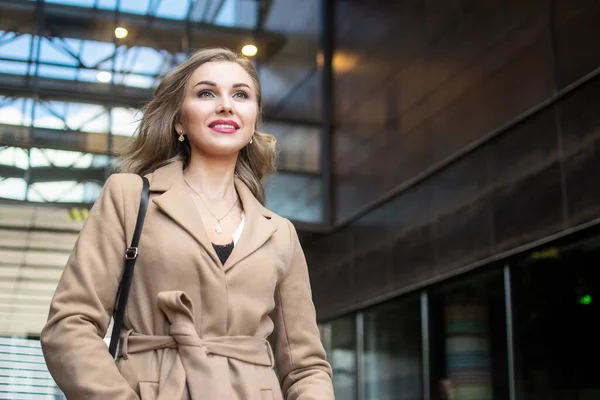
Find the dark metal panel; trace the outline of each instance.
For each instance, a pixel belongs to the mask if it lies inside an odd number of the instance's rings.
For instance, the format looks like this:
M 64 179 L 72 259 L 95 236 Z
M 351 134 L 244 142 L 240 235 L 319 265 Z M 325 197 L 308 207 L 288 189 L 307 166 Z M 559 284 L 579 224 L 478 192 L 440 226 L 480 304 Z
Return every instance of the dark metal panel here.
M 353 2 L 345 5 L 363 14 L 359 25 L 339 38 L 335 51 L 356 65 L 347 72 L 336 72 L 336 180 L 341 183 L 336 191 L 338 222 L 343 223 L 366 205 L 386 195 L 402 182 L 407 182 L 429 168 L 461 151 L 492 132 L 503 129 L 503 125 L 551 96 L 554 87 L 552 70 L 547 68 L 552 61 L 548 31 L 547 1 L 538 0 L 523 4 L 512 1 L 501 6 L 499 2 L 470 3 L 466 8 L 454 3 L 435 1 L 424 6 L 418 2 L 385 3 L 376 7 L 367 3 Z M 360 186 L 359 196 L 349 196 L 347 186 Z
M 523 178 L 517 182 L 498 189 L 493 195 L 495 237 L 496 243 L 495 252 L 500 252 L 557 232 L 564 228 L 560 175 L 560 169 L 557 162 L 539 172 Z
M 600 25 L 598 21 L 600 17 L 600 2 L 587 0 L 573 2 L 568 0 L 555 0 L 550 3 L 554 5 L 554 15 L 552 28 L 556 38 L 556 55 L 557 85 L 560 90 L 591 72 L 600 65 L 600 52 L 594 51 L 597 47 L 597 39 L 600 35 Z
M 432 276 L 436 265 L 436 260 L 434 242 L 435 227 L 432 223 L 422 226 L 413 228 L 405 232 L 394 240 L 392 250 L 392 278 L 394 291 L 404 287 L 409 287 L 427 279 Z
M 351 290 L 353 294 L 353 301 L 357 303 L 366 300 L 378 297 L 385 294 L 392 289 L 392 283 L 391 254 L 391 250 L 389 246 L 382 246 L 362 254 L 354 255 L 353 272 L 354 281 Z
M 598 168 L 598 111 L 594 105 L 600 93 L 600 74 L 594 73 L 537 107 L 533 112 L 518 119 L 472 147 L 460 157 L 407 186 L 404 191 L 340 228 L 337 234 L 344 232 L 353 237 L 350 256 L 347 248 L 338 248 L 338 257 L 344 258 L 344 264 L 335 268 L 335 274 L 320 272 L 319 276 L 328 296 L 327 301 L 338 306 L 324 307 L 321 317 L 332 316 L 363 308 L 519 253 L 599 224 L 598 198 L 593 179 L 589 179 Z M 382 294 L 372 292 L 373 281 L 368 281 L 367 296 L 357 292 L 360 286 L 355 283 L 353 296 L 327 290 L 332 281 L 342 276 L 359 277 L 360 255 L 367 254 L 373 262 L 380 259 L 379 250 L 384 249 L 390 240 L 394 241 L 392 249 L 393 285 Z M 570 202 L 569 229 L 563 216 L 564 203 L 555 117 L 556 110 L 560 110 L 566 165 L 567 197 Z M 380 285 L 387 287 L 388 274 L 378 273 Z M 428 202 L 425 193 L 433 194 L 433 202 Z M 414 195 L 420 187 L 423 192 L 421 196 Z M 330 259 L 335 259 L 335 251 L 331 250 Z
M 566 191 L 568 215 L 568 221 L 570 226 L 586 221 L 600 215 L 600 186 L 594 177 L 600 176 L 600 79 L 596 79 L 590 84 L 568 97 L 559 106 L 559 116 L 564 153 L 564 165 L 566 180 Z
M 489 256 L 493 251 L 494 227 L 492 221 L 492 199 L 488 196 L 469 203 L 438 218 L 434 238 L 435 253 L 437 257 L 437 264 L 434 270 L 434 274 L 440 274 Z

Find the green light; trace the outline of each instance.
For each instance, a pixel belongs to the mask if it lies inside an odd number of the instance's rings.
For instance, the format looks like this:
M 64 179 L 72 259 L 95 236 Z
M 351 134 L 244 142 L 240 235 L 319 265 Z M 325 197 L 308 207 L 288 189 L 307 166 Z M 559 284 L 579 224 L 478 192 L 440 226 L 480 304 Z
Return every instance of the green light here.
M 587 305 L 591 304 L 592 300 L 592 299 L 591 295 L 585 295 L 579 298 L 579 304 L 586 305 Z

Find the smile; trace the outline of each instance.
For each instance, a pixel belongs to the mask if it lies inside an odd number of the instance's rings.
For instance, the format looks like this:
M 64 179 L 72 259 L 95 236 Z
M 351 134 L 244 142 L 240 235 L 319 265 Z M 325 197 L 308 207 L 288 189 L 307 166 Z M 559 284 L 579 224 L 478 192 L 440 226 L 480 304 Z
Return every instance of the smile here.
M 231 120 L 217 120 L 212 122 L 208 125 L 210 129 L 216 132 L 226 134 L 233 134 L 239 129 L 239 125 L 235 121 Z
M 212 125 L 211 128 L 217 128 L 232 129 L 236 129 L 236 127 L 232 125 L 220 124 L 216 125 Z

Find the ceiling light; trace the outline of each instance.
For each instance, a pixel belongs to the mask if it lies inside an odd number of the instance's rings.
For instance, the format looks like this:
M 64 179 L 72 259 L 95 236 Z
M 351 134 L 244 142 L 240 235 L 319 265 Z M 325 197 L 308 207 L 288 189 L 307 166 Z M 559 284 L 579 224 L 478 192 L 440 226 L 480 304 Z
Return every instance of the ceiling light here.
M 102 71 L 98 73 L 97 76 L 98 81 L 105 83 L 110 82 L 112 75 L 110 72 L 104 71 Z
M 119 39 L 123 39 L 127 37 L 128 35 L 128 30 L 122 27 L 117 27 L 115 30 L 115 37 Z
M 251 44 L 247 44 L 249 45 L 245 45 L 242 49 L 242 53 L 244 56 L 251 57 L 255 56 L 257 54 L 258 50 L 256 46 Z

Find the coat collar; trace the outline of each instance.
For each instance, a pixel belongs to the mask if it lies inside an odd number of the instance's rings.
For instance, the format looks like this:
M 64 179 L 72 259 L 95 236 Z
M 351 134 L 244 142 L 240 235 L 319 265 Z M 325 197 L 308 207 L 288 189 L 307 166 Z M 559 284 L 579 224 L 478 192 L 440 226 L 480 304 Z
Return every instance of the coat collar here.
M 209 239 L 208 235 L 196 206 L 185 183 L 183 175 L 183 164 L 179 160 L 158 169 L 149 176 L 151 192 L 164 192 L 151 199 L 162 211 L 179 225 L 203 247 L 217 265 L 222 265 Z M 248 188 L 237 176 L 235 182 L 235 187 L 243 207 L 246 217 L 245 225 L 240 238 L 224 266 L 225 270 L 228 270 L 262 246 L 273 234 L 277 230 L 276 223 L 272 220 L 274 215 L 259 202 Z

